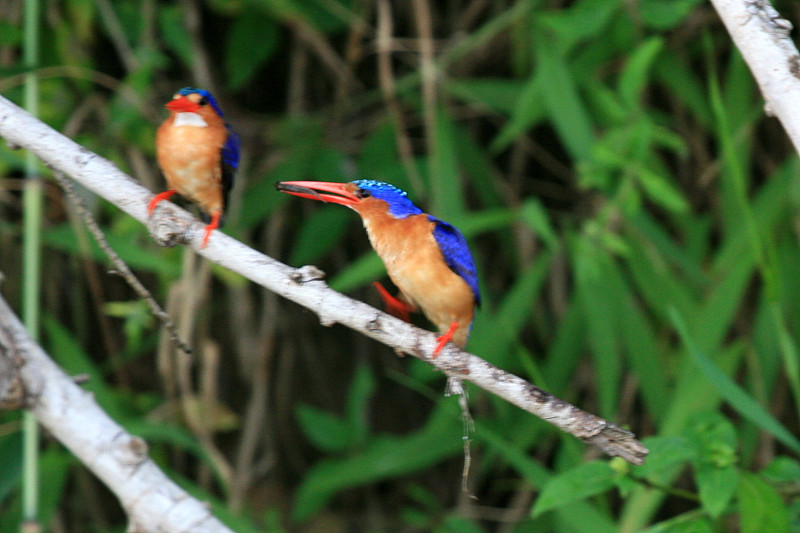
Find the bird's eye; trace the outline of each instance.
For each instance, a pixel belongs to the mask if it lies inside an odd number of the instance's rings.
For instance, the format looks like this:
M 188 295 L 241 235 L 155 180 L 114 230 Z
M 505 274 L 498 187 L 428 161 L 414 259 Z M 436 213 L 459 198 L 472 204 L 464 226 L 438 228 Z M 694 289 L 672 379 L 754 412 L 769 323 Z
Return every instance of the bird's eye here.
M 209 102 L 207 97 L 202 97 L 198 103 L 200 104 L 198 105 L 204 106 L 208 104 Z
M 366 198 L 371 196 L 371 192 L 368 190 L 362 188 L 358 188 L 354 193 L 356 197 L 361 198 Z

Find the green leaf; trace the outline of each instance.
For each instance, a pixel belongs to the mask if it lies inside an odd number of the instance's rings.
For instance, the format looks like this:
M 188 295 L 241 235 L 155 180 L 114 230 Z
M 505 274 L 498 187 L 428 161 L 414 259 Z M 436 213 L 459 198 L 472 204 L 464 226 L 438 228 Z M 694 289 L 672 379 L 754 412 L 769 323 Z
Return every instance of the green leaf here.
M 713 518 L 719 518 L 726 510 L 735 492 L 738 477 L 736 449 L 737 445 L 736 430 L 732 423 L 718 412 L 714 411 L 699 414 L 693 418 L 685 434 L 691 447 L 697 451 L 692 460 L 701 503 L 706 512 Z
M 695 479 L 699 490 L 700 500 L 705 510 L 712 518 L 719 518 L 725 511 L 735 492 L 739 472 L 733 465 L 721 468 L 707 462 L 703 462 L 695 467 Z
M 557 35 L 558 40 L 562 43 L 565 51 L 570 51 L 582 42 L 599 35 L 606 29 L 616 11 L 620 8 L 621 4 L 618 0 L 581 0 L 572 4 L 566 9 L 548 10 L 539 17 L 541 25 Z
M 226 52 L 227 82 L 229 89 L 235 91 L 243 87 L 272 55 L 276 50 L 279 39 L 279 30 L 273 19 L 261 15 L 257 10 L 245 9 L 233 24 L 228 38 Z
M 326 206 L 310 213 L 304 217 L 297 235 L 294 240 L 294 245 L 289 260 L 289 264 L 296 265 L 311 264 L 323 257 L 331 250 L 338 246 L 347 234 L 345 230 L 351 223 L 355 225 L 352 212 L 339 206 Z
M 715 529 L 707 518 L 695 518 L 696 512 L 689 512 L 667 520 L 664 520 L 649 528 L 641 530 L 639 533 L 714 533 Z
M 788 447 L 800 454 L 800 441 L 769 413 L 764 407 L 759 404 L 726 374 L 704 353 L 697 347 L 690 336 L 684 320 L 676 309 L 672 307 L 669 310 L 670 317 L 684 344 L 698 367 L 712 385 L 727 402 L 743 416 L 759 427 L 771 434 Z
M 535 126 L 546 117 L 545 103 L 542 97 L 543 87 L 545 83 L 541 74 L 538 70 L 530 76 L 514 101 L 513 112 L 509 121 L 500 131 L 491 143 L 490 152 L 497 153 L 505 149 L 527 130 Z
M 370 250 L 354 261 L 344 270 L 333 277 L 329 284 L 331 288 L 341 292 L 346 293 L 354 289 L 368 284 L 379 279 L 385 275 L 385 269 L 381 260 L 374 251 Z
M 12 24 L 5 21 L 0 21 L 0 45 L 9 46 L 19 45 L 22 41 L 23 33 L 19 25 Z
M 476 427 L 475 438 L 497 452 L 515 469 L 528 480 L 532 487 L 541 489 L 551 477 L 550 472 L 539 462 L 533 458 L 523 449 L 510 440 L 510 436 L 506 436 L 498 433 L 497 429 L 488 424 L 477 422 Z
M 651 37 L 638 46 L 629 57 L 619 80 L 619 91 L 622 98 L 630 109 L 638 108 L 642 90 L 649 84 L 648 72 L 664 46 L 664 39 L 660 37 Z
M 618 309 L 625 297 L 610 281 L 610 276 L 617 276 L 615 263 L 611 259 L 608 254 L 596 249 L 594 237 L 590 236 L 580 236 L 575 248 L 574 258 L 576 275 L 576 292 L 577 300 L 586 318 L 588 329 L 588 340 L 593 360 L 597 366 L 597 375 L 600 397 L 600 413 L 605 416 L 613 416 L 615 407 L 618 403 L 619 383 L 621 377 L 620 348 L 621 341 L 617 318 L 620 313 Z
M 23 451 L 22 436 L 22 432 L 18 431 L 6 435 L 0 436 L 0 476 L 0 504 L 2 504 L 13 490 L 17 487 L 21 479 L 22 467 L 22 463 L 21 459 Z
M 253 3 L 274 16 L 291 25 L 295 25 L 301 22 L 314 26 L 307 28 L 321 31 L 325 33 L 333 33 L 345 27 L 345 23 L 350 21 L 354 14 L 348 13 L 352 2 L 345 0 L 339 0 L 328 2 L 321 2 L 314 0 L 261 0 Z
M 490 110 L 496 113 L 511 116 L 517 111 L 518 99 L 523 89 L 523 82 L 516 80 L 510 80 L 499 78 L 493 79 L 489 78 L 463 79 L 446 78 L 443 82 L 444 88 L 452 95 L 470 104 Z
M 292 519 L 297 522 L 306 520 L 323 507 L 338 491 L 386 479 L 409 474 L 432 465 L 446 458 L 459 454 L 462 449 L 462 426 L 454 402 L 441 402 L 431 416 L 424 429 L 405 437 L 383 436 L 374 438 L 359 452 L 340 459 L 329 459 L 318 462 L 308 473 L 298 489 L 292 513 Z
M 430 167 L 429 186 L 431 193 L 431 213 L 444 220 L 451 221 L 456 216 L 462 214 L 466 210 L 455 147 L 455 125 L 451 119 L 447 110 L 441 106 L 436 108 L 436 124 L 434 144 L 435 151 L 431 155 L 432 159 Z
M 391 183 L 409 192 L 413 190 L 398 154 L 397 141 L 394 122 L 387 120 L 377 126 L 363 142 L 358 163 L 358 167 L 361 173 L 360 177 L 380 180 Z
M 129 235 L 121 235 L 114 232 L 106 231 L 106 238 L 109 244 L 130 268 L 159 274 L 174 278 L 181 273 L 179 262 L 173 260 L 169 253 L 163 254 L 153 253 L 153 245 L 144 241 L 144 234 L 140 243 Z M 78 239 L 72 227 L 66 223 L 46 229 L 42 237 L 43 243 L 55 249 L 67 252 L 77 256 L 81 256 L 82 250 Z M 90 248 L 90 257 L 105 264 L 110 264 L 108 259 L 91 236 L 89 236 Z
M 659 436 L 642 439 L 642 443 L 650 450 L 644 465 L 633 467 L 632 472 L 634 476 L 648 478 L 674 470 L 676 466 L 687 462 L 698 455 L 696 450 L 688 444 L 686 438 L 679 436 Z
M 543 488 L 531 512 L 532 516 L 536 517 L 547 511 L 582 500 L 603 493 L 614 487 L 616 483 L 616 473 L 607 462 L 594 461 L 587 463 L 580 464 L 562 473 L 553 476 Z
M 760 473 L 761 476 L 775 483 L 790 483 L 800 486 L 800 462 L 792 458 L 784 456 L 779 456 L 772 460 Z
M 642 187 L 647 195 L 652 201 L 673 212 L 678 213 L 687 213 L 689 210 L 689 204 L 672 184 L 663 176 L 653 171 L 642 166 L 639 166 L 635 174 L 638 182 Z
M 656 30 L 665 30 L 670 29 L 680 24 L 702 0 L 641 0 L 638 4 L 638 12 L 647 26 Z
M 707 127 L 712 123 L 712 116 L 705 88 L 690 66 L 686 64 L 685 58 L 676 54 L 662 54 L 658 61 L 653 66 L 653 73 L 656 80 L 667 89 L 671 97 L 682 103 L 691 114 L 702 126 Z M 663 0 L 652 0 L 656 2 L 663 2 Z
M 113 418 L 120 423 L 125 419 L 125 408 L 118 394 L 107 384 L 101 371 L 87 354 L 79 342 L 69 330 L 51 316 L 45 314 L 42 324 L 50 342 L 52 355 L 65 372 L 72 375 L 85 374 L 90 377 L 82 387 L 93 393 L 98 404 Z
M 54 516 L 61 508 L 65 492 L 65 486 L 72 466 L 79 462 L 74 455 L 61 448 L 50 448 L 40 456 L 38 468 L 46 477 L 38 486 L 40 491 L 39 500 L 38 519 L 45 523 L 50 523 Z
M 312 406 L 302 404 L 297 406 L 296 413 L 297 419 L 303 432 L 314 445 L 321 450 L 329 452 L 340 452 L 351 448 L 354 442 L 350 424 L 335 415 Z
M 759 533 L 763 532 L 778 533 L 788 533 L 790 529 L 789 513 L 779 493 L 757 475 L 747 472 L 742 472 L 739 478 L 738 489 L 738 500 L 739 504 L 741 533 Z
M 350 388 L 347 400 L 346 409 L 346 418 L 351 434 L 351 439 L 359 444 L 365 442 L 369 432 L 368 412 L 370 401 L 374 393 L 376 385 L 375 379 L 368 366 L 362 364 L 357 367 Z
M 168 48 L 178 56 L 181 62 L 187 65 L 191 65 L 194 61 L 195 53 L 192 47 L 192 40 L 185 24 L 183 9 L 180 5 L 174 5 L 166 4 L 158 10 L 158 20 L 161 32 L 161 36 Z
M 567 66 L 567 58 L 563 56 L 561 51 L 548 32 L 542 31 L 536 38 L 536 53 L 539 64 L 539 73 L 546 82 L 542 83 L 541 92 L 546 105 L 546 111 L 562 143 L 572 158 L 578 161 L 589 160 L 595 139 L 591 118 L 579 94 L 573 74 Z
M 525 201 L 520 211 L 520 216 L 523 220 L 549 248 L 556 248 L 559 244 L 559 239 L 550 222 L 547 212 L 539 199 L 532 198 Z
M 493 361 L 500 365 L 503 358 L 510 357 L 509 346 L 515 342 L 522 327 L 529 318 L 534 309 L 530 302 L 535 300 L 545 280 L 549 268 L 550 254 L 542 252 L 536 259 L 534 263 L 523 272 L 512 287 L 506 294 L 488 323 L 480 322 L 478 326 L 474 328 L 470 339 L 469 348 L 478 354 L 489 353 L 493 354 Z

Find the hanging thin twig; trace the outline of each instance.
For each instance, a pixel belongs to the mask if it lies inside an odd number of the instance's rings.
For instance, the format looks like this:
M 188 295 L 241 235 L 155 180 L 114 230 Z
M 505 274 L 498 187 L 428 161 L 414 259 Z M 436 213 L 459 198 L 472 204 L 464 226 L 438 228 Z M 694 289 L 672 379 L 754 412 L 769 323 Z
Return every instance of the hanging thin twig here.
M 84 221 L 88 229 L 95 239 L 101 249 L 108 257 L 114 267 L 113 273 L 119 274 L 130 285 L 140 298 L 146 302 L 154 316 L 160 320 L 176 346 L 188 355 L 192 353 L 192 348 L 181 339 L 175 326 L 168 313 L 164 311 L 149 291 L 133 273 L 127 265 L 109 244 L 102 230 L 97 223 L 94 217 L 77 194 L 71 182 L 62 171 L 52 168 L 56 180 L 65 192 L 69 201 Z

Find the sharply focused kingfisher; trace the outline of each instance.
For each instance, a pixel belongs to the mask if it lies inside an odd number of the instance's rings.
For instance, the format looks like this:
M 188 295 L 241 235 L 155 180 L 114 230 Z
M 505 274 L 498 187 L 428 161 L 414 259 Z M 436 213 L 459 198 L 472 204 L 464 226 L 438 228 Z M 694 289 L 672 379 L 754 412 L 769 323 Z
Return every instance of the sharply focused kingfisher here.
M 158 203 L 170 197 L 176 192 L 199 205 L 202 211 L 202 220 L 207 223 L 201 247 L 205 247 L 212 231 L 221 225 L 228 197 L 239 160 L 239 137 L 224 120 L 222 111 L 209 91 L 186 86 L 175 93 L 172 100 L 164 106 L 170 110 L 170 115 L 157 130 L 156 137 L 157 160 L 169 189 L 155 196 L 148 205 L 148 212 L 151 216 Z
M 408 198 L 407 193 L 390 184 L 373 180 L 363 179 L 347 183 L 338 183 L 307 181 L 289 181 L 276 183 L 277 190 L 302 197 L 341 204 L 354 210 L 361 216 L 371 244 L 382 260 L 390 278 L 400 291 L 400 300 L 389 295 L 381 286 L 377 285 L 391 313 L 407 320 L 408 311 L 421 310 L 442 334 L 439 338 L 433 354 L 434 359 L 449 340 L 462 348 L 466 344 L 473 320 L 475 308 L 480 306 L 480 295 L 474 260 L 463 235 L 455 227 L 424 212 Z

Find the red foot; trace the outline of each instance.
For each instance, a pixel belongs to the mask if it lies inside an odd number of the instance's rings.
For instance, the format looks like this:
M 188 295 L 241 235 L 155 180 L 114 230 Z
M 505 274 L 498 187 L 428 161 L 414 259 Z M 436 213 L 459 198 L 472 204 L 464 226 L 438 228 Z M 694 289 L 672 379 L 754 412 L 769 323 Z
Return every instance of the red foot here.
M 441 336 L 437 338 L 437 344 L 432 354 L 433 359 L 437 358 L 445 344 L 451 340 L 455 332 L 458 327 L 458 322 L 454 320 L 451 324 L 447 332 Z
M 152 216 L 153 213 L 158 203 L 171 197 L 176 191 L 172 190 L 168 190 L 154 196 L 147 206 L 148 215 Z
M 410 322 L 410 312 L 414 311 L 415 309 L 412 305 L 399 299 L 394 297 L 385 289 L 381 283 L 377 282 L 373 282 L 373 286 L 377 289 L 384 303 L 387 313 L 407 322 Z
M 206 247 L 210 236 L 211 232 L 219 227 L 219 222 L 222 214 L 218 211 L 212 215 L 212 219 L 210 223 L 206 227 L 204 236 L 200 247 L 201 249 Z

